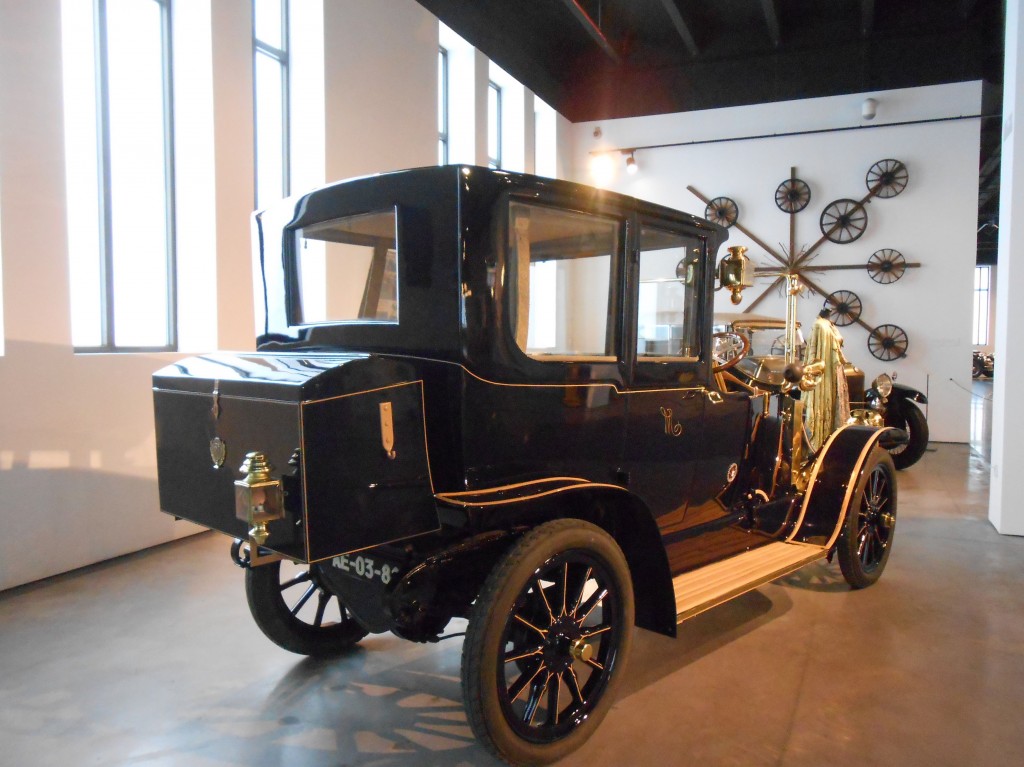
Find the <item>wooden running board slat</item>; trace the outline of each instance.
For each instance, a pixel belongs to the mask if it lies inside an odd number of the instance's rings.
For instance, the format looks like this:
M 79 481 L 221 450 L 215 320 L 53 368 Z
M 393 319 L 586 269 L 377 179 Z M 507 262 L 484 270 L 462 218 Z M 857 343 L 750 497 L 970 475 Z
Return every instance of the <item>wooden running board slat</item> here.
M 826 556 L 828 549 L 822 546 L 793 542 L 772 543 L 699 569 L 676 577 L 673 581 L 676 602 L 677 622 L 681 622 L 730 599 L 800 568 L 806 564 Z

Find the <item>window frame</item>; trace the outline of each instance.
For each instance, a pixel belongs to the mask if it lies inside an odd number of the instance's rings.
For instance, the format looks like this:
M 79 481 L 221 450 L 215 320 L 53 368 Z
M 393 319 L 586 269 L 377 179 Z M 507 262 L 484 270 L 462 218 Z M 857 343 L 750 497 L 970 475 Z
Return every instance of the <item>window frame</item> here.
M 487 110 L 488 126 L 488 145 L 489 141 L 491 120 L 490 107 L 490 92 L 495 92 L 495 109 L 494 122 L 496 134 L 496 153 L 493 157 L 490 152 L 491 146 L 487 146 L 488 162 L 488 167 L 497 170 L 502 169 L 503 140 L 502 123 L 503 116 L 502 87 L 492 80 L 488 80 L 488 106 Z
M 438 78 L 439 100 L 439 113 L 438 117 L 439 127 L 438 139 L 440 151 L 439 165 L 449 165 L 450 153 L 449 101 L 450 93 L 450 59 L 448 51 L 443 45 L 438 45 Z
M 284 48 L 278 48 L 259 39 L 257 35 L 256 22 L 256 4 L 258 0 L 250 0 L 252 24 L 251 28 L 252 44 L 253 144 L 253 195 L 254 209 L 259 209 L 259 114 L 257 76 L 257 63 L 260 55 L 266 56 L 278 64 L 281 70 L 281 112 L 282 116 L 281 135 L 281 198 L 287 197 L 291 192 L 290 165 L 291 156 L 290 147 L 290 77 L 291 73 L 290 56 L 289 0 L 280 0 L 281 14 L 281 41 Z
M 506 321 L 502 332 L 519 357 L 547 366 L 558 365 L 621 365 L 626 361 L 624 346 L 627 334 L 621 321 L 624 309 L 623 294 L 624 277 L 626 270 L 626 243 L 631 231 L 631 218 L 620 209 L 610 208 L 585 209 L 573 204 L 560 204 L 560 200 L 543 200 L 513 194 L 503 195 L 499 203 L 502 207 L 501 252 L 507 277 L 503 289 Z M 606 354 L 532 354 L 519 344 L 517 337 L 519 281 L 518 262 L 510 246 L 513 226 L 512 208 L 517 205 L 597 218 L 613 223 L 616 231 L 612 250 L 609 254 L 608 320 L 605 333 Z
M 111 168 L 109 46 L 106 20 L 107 16 L 107 0 L 93 0 L 93 31 L 96 56 L 94 77 L 96 81 L 97 172 L 99 213 L 100 291 L 100 344 L 95 346 L 74 346 L 75 353 L 120 353 L 176 351 L 178 347 L 175 178 L 173 86 L 173 49 L 171 0 L 139 0 L 157 3 L 160 9 L 161 24 L 165 201 L 167 292 L 167 345 L 127 346 L 117 344 L 115 332 L 116 293 L 114 284 L 113 219 Z
M 976 265 L 973 295 L 973 319 L 972 336 L 973 346 L 989 346 L 991 337 L 991 301 L 992 265 Z M 984 284 L 980 286 L 979 281 L 981 273 L 984 273 Z
M 403 213 L 401 205 L 386 206 L 337 215 L 323 221 L 304 221 L 284 228 L 282 242 L 284 249 L 284 275 L 286 290 L 285 312 L 288 328 L 301 329 L 337 326 L 388 327 L 400 327 L 402 317 L 401 306 L 404 248 L 402 232 Z M 301 230 L 338 220 L 359 218 L 389 212 L 393 215 L 395 234 L 395 284 L 396 320 L 387 320 L 363 318 L 326 320 L 308 322 L 300 320 L 303 310 L 303 286 L 298 244 Z M 263 242 L 268 242 L 264 236 Z

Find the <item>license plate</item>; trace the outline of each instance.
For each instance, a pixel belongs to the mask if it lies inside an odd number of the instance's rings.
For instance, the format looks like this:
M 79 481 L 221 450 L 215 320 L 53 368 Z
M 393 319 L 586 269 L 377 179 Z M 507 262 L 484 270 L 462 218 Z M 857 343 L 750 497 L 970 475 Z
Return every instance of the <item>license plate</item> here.
M 359 555 L 351 556 L 346 554 L 332 558 L 332 566 L 356 578 L 364 578 L 371 581 L 376 580 L 386 585 L 399 575 L 399 567 L 368 557 Z

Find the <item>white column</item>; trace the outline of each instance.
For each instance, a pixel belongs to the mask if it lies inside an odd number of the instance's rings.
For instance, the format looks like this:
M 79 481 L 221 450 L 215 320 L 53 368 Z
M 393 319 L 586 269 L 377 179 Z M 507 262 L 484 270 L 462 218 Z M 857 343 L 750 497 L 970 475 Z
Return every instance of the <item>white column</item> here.
M 1003 534 L 1024 535 L 1024 504 L 1020 503 L 1021 470 L 1024 465 L 1024 411 L 1015 385 L 1024 379 L 1024 344 L 1012 342 L 1017 329 L 1024 325 L 1024 249 L 1024 124 L 1016 125 L 1018 119 L 1024 121 L 1024 83 L 1018 79 L 1018 62 L 1024 62 L 1024 17 L 1021 13 L 1020 0 L 1007 0 L 1004 71 L 1003 128 L 998 255 L 998 290 L 996 298 L 995 353 L 998 370 L 994 383 L 989 519 L 998 531 Z

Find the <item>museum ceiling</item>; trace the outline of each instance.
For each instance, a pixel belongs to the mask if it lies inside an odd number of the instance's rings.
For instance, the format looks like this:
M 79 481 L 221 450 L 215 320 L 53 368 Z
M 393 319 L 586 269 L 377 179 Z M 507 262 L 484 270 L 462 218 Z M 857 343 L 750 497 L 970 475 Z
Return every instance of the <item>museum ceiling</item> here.
M 999 112 L 1003 48 L 1003 2 L 997 0 L 687 0 L 418 0 L 422 5 L 573 122 L 712 108 L 981 79 L 993 86 L 985 111 Z M 982 150 L 979 159 L 979 260 L 994 257 L 996 228 L 998 203 L 1000 120 L 983 120 Z

